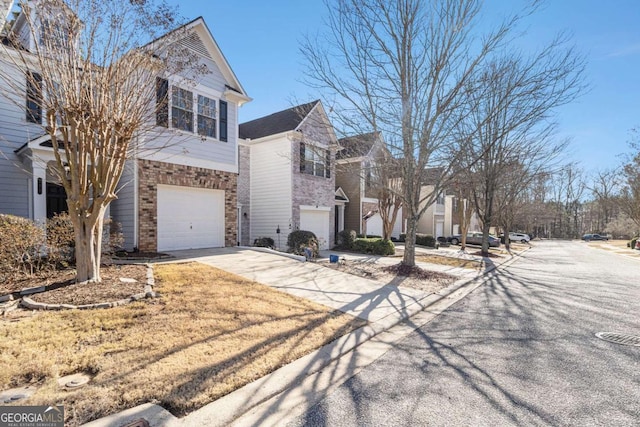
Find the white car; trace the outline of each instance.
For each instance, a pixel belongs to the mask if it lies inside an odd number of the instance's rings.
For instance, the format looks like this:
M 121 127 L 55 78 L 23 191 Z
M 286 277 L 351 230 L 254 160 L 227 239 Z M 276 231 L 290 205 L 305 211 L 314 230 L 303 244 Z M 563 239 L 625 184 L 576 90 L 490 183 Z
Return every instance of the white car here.
M 509 240 L 513 242 L 514 241 L 523 243 L 527 243 L 531 240 L 529 234 L 511 232 L 509 234 Z

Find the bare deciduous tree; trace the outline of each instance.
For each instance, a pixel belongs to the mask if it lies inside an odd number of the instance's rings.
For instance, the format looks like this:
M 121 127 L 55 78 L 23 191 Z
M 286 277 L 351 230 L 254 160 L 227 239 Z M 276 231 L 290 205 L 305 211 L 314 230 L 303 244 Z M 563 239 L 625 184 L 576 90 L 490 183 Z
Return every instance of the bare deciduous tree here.
M 502 190 L 504 203 L 514 202 L 532 177 L 552 167 L 553 163 L 566 144 L 553 142 L 551 138 L 554 127 L 550 120 L 555 108 L 573 101 L 583 88 L 581 78 L 584 67 L 583 59 L 570 48 L 564 48 L 565 39 L 557 38 L 539 53 L 529 58 L 514 54 L 508 54 L 491 62 L 479 72 L 469 93 L 472 98 L 471 113 L 462 125 L 467 126 L 472 136 L 469 140 L 468 159 L 478 179 L 474 187 L 474 203 L 483 226 L 483 239 L 482 252 L 486 255 L 489 249 L 489 228 L 497 225 L 500 209 L 505 207 L 496 205 L 497 193 Z
M 407 222 L 407 231 L 403 263 L 415 266 L 415 239 L 418 220 L 446 186 L 451 176 L 451 166 L 457 162 L 460 141 L 453 132 L 465 109 L 467 83 L 475 70 L 487 56 L 504 42 L 518 18 L 508 20 L 493 33 L 481 39 L 473 31 L 482 3 L 476 0 L 412 0 L 402 1 L 370 0 L 338 0 L 329 4 L 328 29 L 325 40 L 308 37 L 300 49 L 308 64 L 307 81 L 312 87 L 326 91 L 327 98 L 336 100 L 332 104 L 343 129 L 352 128 L 356 133 L 382 131 L 392 154 L 401 161 L 403 191 L 401 196 Z M 433 191 L 421 194 L 427 168 L 441 167 L 442 173 L 434 183 Z
M 176 10 L 163 2 L 118 0 L 109 1 L 91 0 L 41 0 L 20 2 L 25 31 L 21 34 L 9 33 L 9 43 L 2 48 L 2 67 L 14 71 L 3 73 L 5 89 L 16 99 L 23 99 L 26 84 L 28 97 L 27 114 L 34 113 L 41 115 L 32 121 L 40 121 L 52 144 L 55 166 L 52 171 L 66 191 L 69 214 L 74 227 L 78 282 L 101 282 L 100 266 L 104 216 L 108 206 L 116 197 L 116 187 L 123 172 L 125 162 L 132 150 L 139 148 L 147 132 L 155 122 L 156 76 L 190 67 L 191 56 L 174 43 L 185 35 L 178 30 L 168 33 L 178 25 Z M 25 108 L 23 100 L 19 107 Z

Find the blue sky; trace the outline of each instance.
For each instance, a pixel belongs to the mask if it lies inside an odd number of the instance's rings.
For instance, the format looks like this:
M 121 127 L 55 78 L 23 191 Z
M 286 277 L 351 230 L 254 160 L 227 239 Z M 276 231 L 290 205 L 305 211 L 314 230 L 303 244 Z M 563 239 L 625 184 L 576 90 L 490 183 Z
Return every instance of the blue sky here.
M 560 126 L 558 137 L 572 138 L 567 157 L 580 162 L 587 171 L 613 167 L 619 163 L 618 155 L 629 150 L 627 144 L 630 129 L 640 124 L 640 0 L 548 0 L 544 8 L 526 21 L 524 38 L 519 42 L 524 49 L 536 46 L 564 29 L 571 34 L 577 47 L 587 57 L 586 79 L 591 88 L 577 101 L 560 109 L 557 118 Z M 211 0 L 169 1 L 179 5 L 180 14 L 189 19 L 203 17 L 235 72 L 253 101 L 242 107 L 239 118 L 242 122 L 266 115 L 315 98 L 316 94 L 301 83 L 303 64 L 298 50 L 301 37 L 308 32 L 315 32 L 322 27 L 326 8 L 321 0 L 235 0 L 231 1 Z M 525 2 L 520 0 L 487 0 L 485 13 L 488 18 L 499 18 Z

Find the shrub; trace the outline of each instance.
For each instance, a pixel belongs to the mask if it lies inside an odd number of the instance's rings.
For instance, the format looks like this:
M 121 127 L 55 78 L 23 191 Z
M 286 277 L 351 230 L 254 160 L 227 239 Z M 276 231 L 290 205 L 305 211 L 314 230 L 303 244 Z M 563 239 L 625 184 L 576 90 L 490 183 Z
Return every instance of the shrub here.
M 406 238 L 406 234 L 405 233 L 401 233 L 403 234 L 400 234 L 398 240 L 401 242 L 405 242 Z
M 317 257 L 319 252 L 319 247 L 318 240 L 316 236 L 313 232 L 304 230 L 295 230 L 289 234 L 287 241 L 289 251 L 295 254 L 304 256 L 305 254 L 304 250 L 307 248 L 311 249 L 313 257 Z
M 73 226 L 68 213 L 60 213 L 47 220 L 47 257 L 50 263 L 56 266 L 67 267 L 75 263 L 75 238 Z M 103 255 L 107 255 L 115 253 L 122 248 L 124 241 L 124 237 L 121 231 L 121 225 L 109 218 L 104 221 L 102 244 L 102 251 Z
M 75 262 L 75 239 L 73 226 L 68 213 L 60 213 L 47 220 L 47 226 L 46 224 L 47 234 L 46 238 L 47 244 L 47 255 L 49 262 L 57 266 L 67 267 Z
M 377 255 L 391 255 L 395 254 L 395 247 L 393 243 L 389 240 L 384 240 L 380 238 L 360 238 L 355 240 L 354 244 L 352 249 L 357 252 L 361 253 Z
M 275 244 L 274 239 L 273 239 L 269 237 L 260 237 L 256 239 L 255 238 L 253 245 L 253 246 L 258 247 L 262 247 L 271 248 L 271 249 L 275 248 Z
M 437 248 L 438 246 L 434 237 L 430 235 L 417 234 L 416 237 L 416 244 L 418 245 Z
M 355 230 L 343 230 L 338 233 L 338 247 L 345 249 L 352 249 L 355 241 L 357 237 Z
M 630 247 L 631 249 L 635 249 L 636 245 L 636 241 L 637 241 L 639 237 L 634 237 L 630 242 Z
M 11 215 L 0 214 L 0 281 L 4 282 L 8 282 L 25 275 L 30 275 L 46 266 L 42 257 L 44 252 L 45 238 L 44 230 L 31 220 L 24 218 Z

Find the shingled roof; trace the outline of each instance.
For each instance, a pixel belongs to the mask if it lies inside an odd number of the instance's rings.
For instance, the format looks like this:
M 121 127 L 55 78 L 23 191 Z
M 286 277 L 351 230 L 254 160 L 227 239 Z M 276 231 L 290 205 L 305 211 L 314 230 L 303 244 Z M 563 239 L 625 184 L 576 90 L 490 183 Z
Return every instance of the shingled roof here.
M 319 102 L 319 99 L 312 102 L 294 107 L 263 117 L 246 122 L 239 125 L 239 132 L 240 138 L 258 139 L 266 136 L 278 134 L 283 132 L 295 130 L 304 119 Z
M 339 140 L 339 145 L 344 148 L 335 155 L 339 159 L 343 159 L 366 156 L 369 154 L 377 139 L 379 134 L 377 131 L 369 133 L 343 138 Z

